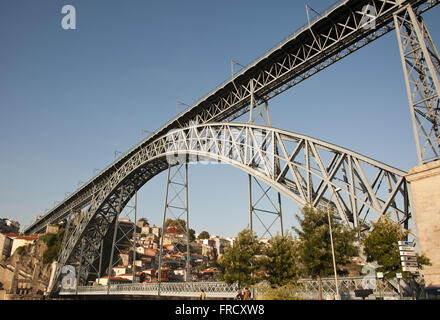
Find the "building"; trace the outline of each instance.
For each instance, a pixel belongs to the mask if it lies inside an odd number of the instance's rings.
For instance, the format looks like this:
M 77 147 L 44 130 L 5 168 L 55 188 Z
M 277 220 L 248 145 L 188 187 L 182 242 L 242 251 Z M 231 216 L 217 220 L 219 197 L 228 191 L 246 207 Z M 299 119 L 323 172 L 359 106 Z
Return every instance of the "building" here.
M 202 280 L 207 281 L 213 281 L 217 278 L 215 277 L 221 272 L 215 268 L 208 268 L 203 270 L 202 270 L 201 274 Z
M 29 245 L 35 243 L 38 237 L 38 235 L 34 235 L 30 236 L 18 236 L 14 238 L 13 237 L 13 242 L 11 250 L 11 255 L 13 255 L 16 249 L 20 247 Z
M 136 226 L 140 228 L 144 227 L 145 225 L 149 225 L 148 221 L 146 219 L 142 218 L 143 219 L 139 219 L 136 223 Z
M 127 279 L 127 278 L 116 276 L 112 277 L 111 278 L 111 284 L 125 284 L 132 283 L 132 280 Z M 103 276 L 105 277 L 98 278 L 95 280 L 97 284 L 105 286 L 108 285 L 108 276 Z
M 160 235 L 160 228 L 154 225 L 153 226 L 151 229 L 151 233 L 152 233 L 158 237 L 160 237 L 161 233 Z
M 144 225 L 141 229 L 141 234 L 145 235 L 152 234 L 152 228 L 148 225 Z
M 126 274 L 132 271 L 132 269 L 131 265 L 122 265 L 124 266 L 119 266 L 113 267 L 113 276 L 117 277 L 123 274 Z
M 173 281 L 186 281 L 186 274 L 187 276 L 186 268 L 176 268 L 178 269 L 170 270 L 169 277 L 169 279 Z
M 20 224 L 17 222 L 6 218 L 2 218 L 1 220 L 0 218 L 0 233 L 6 234 L 9 233 L 18 233 L 19 231 Z
M 56 234 L 58 232 L 59 228 L 59 226 L 58 225 L 54 225 L 50 224 L 46 226 L 46 228 L 45 233 L 48 234 L 46 233 L 51 233 Z
M 13 240 L 12 236 L 16 236 L 13 234 L 0 234 L 0 260 L 3 260 L 9 257 L 10 256 L 13 242 Z

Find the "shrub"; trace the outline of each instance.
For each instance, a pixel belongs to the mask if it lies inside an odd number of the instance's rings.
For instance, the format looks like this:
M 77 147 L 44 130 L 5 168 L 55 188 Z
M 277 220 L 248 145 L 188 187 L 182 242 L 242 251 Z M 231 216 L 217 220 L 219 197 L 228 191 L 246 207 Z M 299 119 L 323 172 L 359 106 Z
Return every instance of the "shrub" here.
M 57 234 L 47 234 L 42 237 L 43 242 L 46 244 L 47 248 L 43 254 L 43 262 L 44 264 L 48 264 L 57 259 L 62 243 L 64 232 L 64 230 L 60 230 Z

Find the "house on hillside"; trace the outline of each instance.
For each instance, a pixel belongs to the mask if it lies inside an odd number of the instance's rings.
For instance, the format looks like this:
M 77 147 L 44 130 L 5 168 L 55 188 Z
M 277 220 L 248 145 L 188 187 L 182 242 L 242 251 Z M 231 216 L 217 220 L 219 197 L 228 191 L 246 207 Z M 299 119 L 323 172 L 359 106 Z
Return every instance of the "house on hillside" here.
M 38 235 L 33 235 L 31 236 L 18 236 L 13 238 L 13 242 L 11 250 L 11 255 L 13 255 L 16 249 L 20 247 L 30 245 L 35 243 L 38 238 Z

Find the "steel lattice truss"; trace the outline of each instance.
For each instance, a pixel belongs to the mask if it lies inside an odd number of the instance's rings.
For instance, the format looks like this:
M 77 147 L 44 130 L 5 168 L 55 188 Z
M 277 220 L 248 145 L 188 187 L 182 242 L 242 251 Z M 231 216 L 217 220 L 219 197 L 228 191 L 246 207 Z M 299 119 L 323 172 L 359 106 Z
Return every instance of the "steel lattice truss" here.
M 434 160 L 440 159 L 440 134 L 439 130 L 440 122 L 440 84 L 439 80 L 440 72 L 440 56 L 431 38 L 422 17 L 417 17 L 411 7 L 407 7 L 402 13 L 398 14 L 394 17 L 404 73 L 413 124 L 414 131 L 419 162 L 420 164 Z
M 157 139 L 173 129 L 189 126 L 191 122 L 204 123 L 219 121 L 231 121 L 249 110 L 251 97 L 261 104 L 339 60 L 394 29 L 393 15 L 401 10 L 404 5 L 411 5 L 418 15 L 438 4 L 440 0 L 346 0 L 338 2 L 326 11 L 292 34 L 265 54 L 259 57 L 232 78 L 227 80 L 175 118 L 164 125 L 85 184 L 24 231 L 29 234 L 39 232 L 48 224 L 58 222 L 72 211 L 76 211 L 91 203 L 92 198 L 125 163 L 129 159 Z M 375 14 L 373 19 L 369 10 L 365 10 L 367 5 Z M 374 28 L 369 27 L 374 23 Z
M 101 190 L 95 194 L 88 209 L 66 242 L 60 253 L 55 279 L 59 279 L 61 267 L 68 264 L 81 266 L 78 283 L 84 285 L 90 273 L 97 273 L 93 269 L 99 254 L 101 241 L 117 219 L 118 215 L 137 190 L 154 176 L 172 166 L 187 162 L 216 163 L 229 164 L 246 172 L 280 192 L 300 206 L 312 203 L 315 207 L 321 205 L 326 206 L 330 204 L 328 200 L 333 192 L 332 205 L 336 208 L 340 218 L 348 225 L 354 227 L 369 228 L 368 221 L 375 221 L 384 213 L 391 213 L 395 220 L 407 226 L 410 215 L 408 196 L 408 187 L 404 172 L 346 149 L 302 135 L 282 130 L 255 125 L 216 123 L 218 124 L 199 125 L 172 131 L 147 146 L 134 155 L 117 171 L 108 180 Z M 341 188 L 341 192 L 336 192 L 336 188 Z

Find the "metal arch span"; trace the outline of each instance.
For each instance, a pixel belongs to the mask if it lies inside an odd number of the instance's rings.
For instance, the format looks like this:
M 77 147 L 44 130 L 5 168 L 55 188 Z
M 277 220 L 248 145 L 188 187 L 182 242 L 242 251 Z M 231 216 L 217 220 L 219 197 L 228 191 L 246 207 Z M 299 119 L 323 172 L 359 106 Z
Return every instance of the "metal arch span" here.
M 285 39 L 269 51 L 252 62 L 248 66 L 220 85 L 176 117 L 172 119 L 107 167 L 46 213 L 25 230 L 25 234 L 34 234 L 42 231 L 49 224 L 58 222 L 72 212 L 80 209 L 90 202 L 94 194 L 99 191 L 123 164 L 140 150 L 173 129 L 188 126 L 191 121 L 206 123 L 223 121 L 229 122 L 248 112 L 252 95 L 260 103 L 265 102 L 377 39 L 394 29 L 393 16 L 409 5 L 415 10 L 418 16 L 439 4 L 440 0 L 339 0 L 339 1 Z M 376 14 L 374 21 L 376 28 L 365 28 L 365 20 L 369 20 L 369 16 L 363 8 L 368 5 L 373 7 Z
M 62 265 L 80 263 L 80 283 L 84 283 L 95 268 L 101 242 L 125 205 L 138 190 L 155 175 L 180 162 L 212 161 L 230 164 L 243 170 L 268 184 L 301 206 L 309 202 L 315 206 L 328 204 L 330 198 L 341 218 L 347 225 L 368 228 L 367 221 L 373 221 L 386 212 L 391 212 L 396 220 L 407 225 L 410 217 L 408 195 L 408 185 L 405 179 L 406 172 L 394 168 L 344 148 L 313 138 L 283 130 L 255 125 L 231 123 L 214 123 L 187 127 L 171 131 L 141 149 L 124 163 L 93 196 L 87 211 L 81 219 L 62 249 L 58 261 L 58 267 L 54 280 L 59 278 Z

